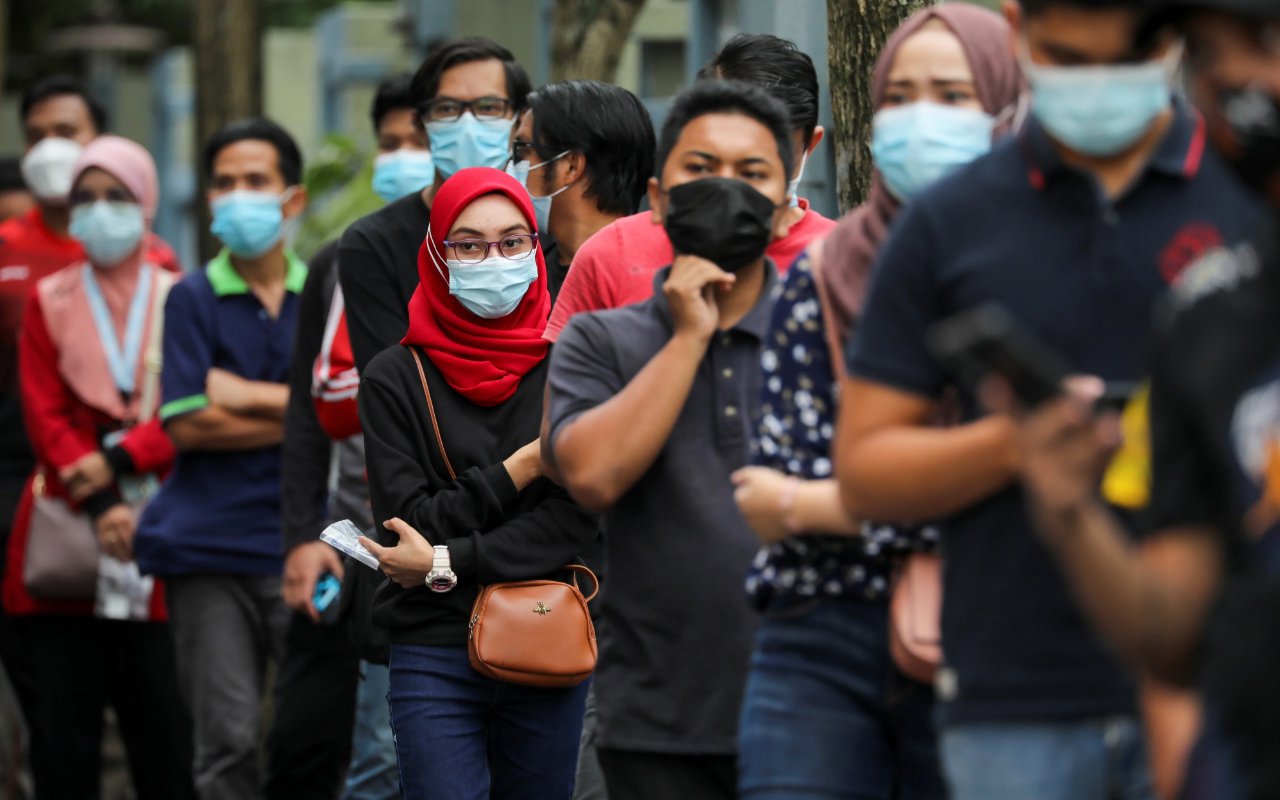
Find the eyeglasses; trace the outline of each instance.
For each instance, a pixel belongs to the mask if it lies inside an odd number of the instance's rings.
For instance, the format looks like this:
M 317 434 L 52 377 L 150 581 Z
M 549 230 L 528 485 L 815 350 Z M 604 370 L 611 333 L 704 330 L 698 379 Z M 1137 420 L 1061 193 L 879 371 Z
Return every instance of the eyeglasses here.
M 491 242 L 481 239 L 443 240 L 444 247 L 452 249 L 455 260 L 469 264 L 479 263 L 488 258 L 491 248 L 496 247 L 503 258 L 514 261 L 526 260 L 534 250 L 538 236 L 537 232 L 505 235 L 501 240 Z
M 512 107 L 512 103 L 505 98 L 490 96 L 468 101 L 445 97 L 438 98 L 428 103 L 424 115 L 425 122 L 448 122 L 457 121 L 468 109 L 478 119 L 487 120 L 504 118 Z

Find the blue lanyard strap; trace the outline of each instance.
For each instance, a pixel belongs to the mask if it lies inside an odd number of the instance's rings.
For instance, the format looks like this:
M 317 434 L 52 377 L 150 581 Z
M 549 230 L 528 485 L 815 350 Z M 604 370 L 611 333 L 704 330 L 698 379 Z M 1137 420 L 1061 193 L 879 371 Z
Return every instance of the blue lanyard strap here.
M 151 283 L 151 266 L 143 265 L 129 309 L 122 352 L 104 296 L 90 265 L 86 264 L 83 268 L 83 280 L 94 323 L 116 386 L 124 395 L 132 395 L 135 388 L 135 378 L 140 355 Z

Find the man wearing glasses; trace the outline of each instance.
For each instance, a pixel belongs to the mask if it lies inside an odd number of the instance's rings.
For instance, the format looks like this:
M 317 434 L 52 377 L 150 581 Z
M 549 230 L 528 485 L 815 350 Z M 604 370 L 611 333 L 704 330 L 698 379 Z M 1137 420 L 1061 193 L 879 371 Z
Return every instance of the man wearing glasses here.
M 357 221 L 343 235 L 338 255 L 340 280 L 345 299 L 349 332 L 357 368 L 361 370 L 378 352 L 398 342 L 407 328 L 407 303 L 418 283 L 417 256 L 430 219 L 430 202 L 437 188 L 452 174 L 467 167 L 488 166 L 501 169 L 509 160 L 511 133 L 517 113 L 524 108 L 531 86 L 528 76 L 507 49 L 487 38 L 471 37 L 448 42 L 426 59 L 412 79 L 410 94 L 418 112 L 417 124 L 425 128 L 436 169 L 435 182 L 420 192 L 410 194 Z

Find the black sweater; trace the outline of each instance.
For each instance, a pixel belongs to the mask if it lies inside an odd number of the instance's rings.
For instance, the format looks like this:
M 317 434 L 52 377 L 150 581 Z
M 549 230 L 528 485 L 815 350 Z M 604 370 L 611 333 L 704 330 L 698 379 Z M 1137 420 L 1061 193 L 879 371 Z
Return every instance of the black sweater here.
M 438 451 L 416 367 L 408 348 L 396 345 L 377 355 L 363 372 L 358 398 L 366 445 L 366 458 L 374 518 L 379 522 L 399 516 L 434 544 L 447 544 L 459 583 L 451 592 L 436 595 L 423 586 L 407 590 L 387 580 L 375 597 L 374 622 L 391 629 L 392 642 L 442 646 L 465 644 L 470 613 L 480 584 L 557 576 L 560 567 L 577 559 L 596 537 L 597 519 L 574 503 L 563 489 L 542 477 L 518 493 L 502 461 L 538 436 L 547 361 L 523 378 L 515 395 L 500 406 L 482 408 L 452 390 L 425 354 L 422 360 L 448 456 L 458 477 L 451 481 Z M 375 525 L 381 543 L 394 544 L 395 535 Z

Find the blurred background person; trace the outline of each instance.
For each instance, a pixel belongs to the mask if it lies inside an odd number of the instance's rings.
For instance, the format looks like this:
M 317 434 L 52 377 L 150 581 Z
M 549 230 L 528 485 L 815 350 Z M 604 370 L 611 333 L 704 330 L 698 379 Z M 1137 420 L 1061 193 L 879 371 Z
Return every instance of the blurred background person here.
M 785 218 L 785 233 L 769 243 L 768 254 L 782 275 L 805 247 L 829 232 L 835 223 L 819 214 L 797 193 L 806 160 L 821 142 L 825 134 L 819 123 L 819 84 L 811 58 L 786 39 L 766 34 L 741 34 L 730 40 L 698 74 L 699 80 L 736 80 L 757 86 L 786 106 L 792 125 L 792 145 L 798 156 L 787 186 L 789 210 Z M 580 312 L 619 307 L 647 299 L 653 295 L 653 274 L 672 263 L 673 251 L 657 217 L 646 211 L 622 218 L 600 230 L 579 248 L 563 289 L 563 296 L 554 308 L 546 336 L 553 342 L 572 316 Z
M 1145 374 L 1143 351 L 1150 312 L 1175 278 L 1200 252 L 1248 236 L 1260 211 L 1206 146 L 1201 119 L 1176 88 L 1181 45 L 1171 31 L 1140 38 L 1146 10 L 1145 0 L 1022 0 L 1004 7 L 1032 97 L 1031 116 L 1015 138 L 935 184 L 903 209 L 879 255 L 866 307 L 848 353 L 849 377 L 842 384 L 836 466 L 846 510 L 870 519 L 937 519 L 942 527 L 943 580 L 942 633 L 946 659 L 937 677 L 944 770 L 953 800 L 1149 798 L 1153 792 L 1133 676 L 1093 632 L 1049 550 L 1039 542 L 1018 483 L 1015 426 L 1006 415 L 984 413 L 970 386 L 960 385 L 961 424 L 936 428 L 932 423 L 941 394 L 958 379 L 932 352 L 925 339 L 932 324 L 976 305 L 997 302 L 1076 372 L 1115 382 L 1135 382 Z
M 1 157 L 0 162 L 0 222 L 26 214 L 35 206 L 35 198 L 26 185 L 21 173 L 21 159 L 17 157 Z
M 290 133 L 268 119 L 252 118 L 224 125 L 205 145 L 203 157 L 213 221 L 210 229 L 225 247 L 207 266 L 175 284 L 167 301 L 161 419 L 178 452 L 174 472 L 148 507 L 139 526 L 135 549 L 143 573 L 166 577 L 170 615 L 183 694 L 195 722 L 195 785 L 202 799 L 261 797 L 259 751 L 262 701 L 270 662 L 280 663 L 290 613 L 281 596 L 280 457 L 294 329 L 307 268 L 286 243 L 286 222 L 300 216 L 306 204 L 301 155 Z
M 855 330 L 876 253 L 898 211 L 940 177 L 989 151 L 994 138 L 1008 134 L 1023 87 L 1017 61 L 1009 47 L 1010 28 L 1000 15 L 973 5 L 950 3 L 918 11 L 889 36 L 871 82 L 875 109 L 872 146 L 876 167 L 869 201 L 842 220 L 824 242 L 812 244 L 787 273 L 764 340 L 760 426 L 752 466 L 734 473 L 738 506 L 766 546 L 757 554 L 746 585 L 764 616 L 746 689 L 741 733 L 740 787 L 743 798 L 942 798 L 946 796 L 935 742 L 933 688 L 903 673 L 890 657 L 888 604 L 895 570 L 908 554 L 937 546 L 937 527 L 866 524 L 845 514 L 831 463 L 843 343 Z
M 372 528 L 356 399 L 358 384 L 337 269 L 337 238 L 313 255 L 299 304 L 282 459 L 282 533 L 285 557 L 282 597 L 293 611 L 284 659 L 275 688 L 275 714 L 268 740 L 267 797 L 334 796 L 346 775 L 342 796 L 350 800 L 379 800 L 398 796 L 398 775 L 388 709 L 385 634 L 376 648 L 368 611 L 378 575 L 317 539 L 326 523 L 349 518 L 363 530 Z M 421 191 L 435 181 L 430 156 L 411 98 L 409 73 L 383 81 L 375 95 L 371 115 L 378 151 L 372 186 L 388 203 Z M 327 573 L 343 581 L 343 617 L 328 613 L 324 621 L 313 603 L 317 582 Z
M 514 131 L 510 172 L 526 186 L 532 198 L 540 229 L 550 233 L 552 243 L 545 251 L 549 272 L 549 290 L 554 304 L 578 248 L 597 231 L 619 218 L 635 213 L 653 169 L 654 133 L 649 114 L 636 96 L 625 89 L 596 81 L 576 80 L 550 84 L 532 92 Z
M 37 797 L 96 797 L 99 791 L 104 706 L 113 706 L 127 750 L 133 784 L 139 798 L 192 798 L 190 721 L 180 695 L 162 588 L 157 585 L 143 608 L 118 614 L 100 605 L 96 617 L 93 597 L 54 601 L 27 590 L 23 568 L 35 531 L 35 496 L 66 504 L 90 518 L 103 553 L 129 563 L 140 509 L 139 480 L 169 472 L 175 453 L 157 418 L 159 399 L 155 366 L 144 363 L 164 295 L 174 278 L 150 262 L 147 235 L 159 201 L 155 167 L 150 155 L 132 140 L 103 135 L 82 148 L 69 176 L 69 232 L 84 246 L 88 260 L 40 279 L 25 311 L 19 365 L 24 414 L 38 464 L 16 515 L 3 584 L 5 610 L 11 615 L 31 670 L 32 692 L 24 704 L 31 731 L 31 762 Z

